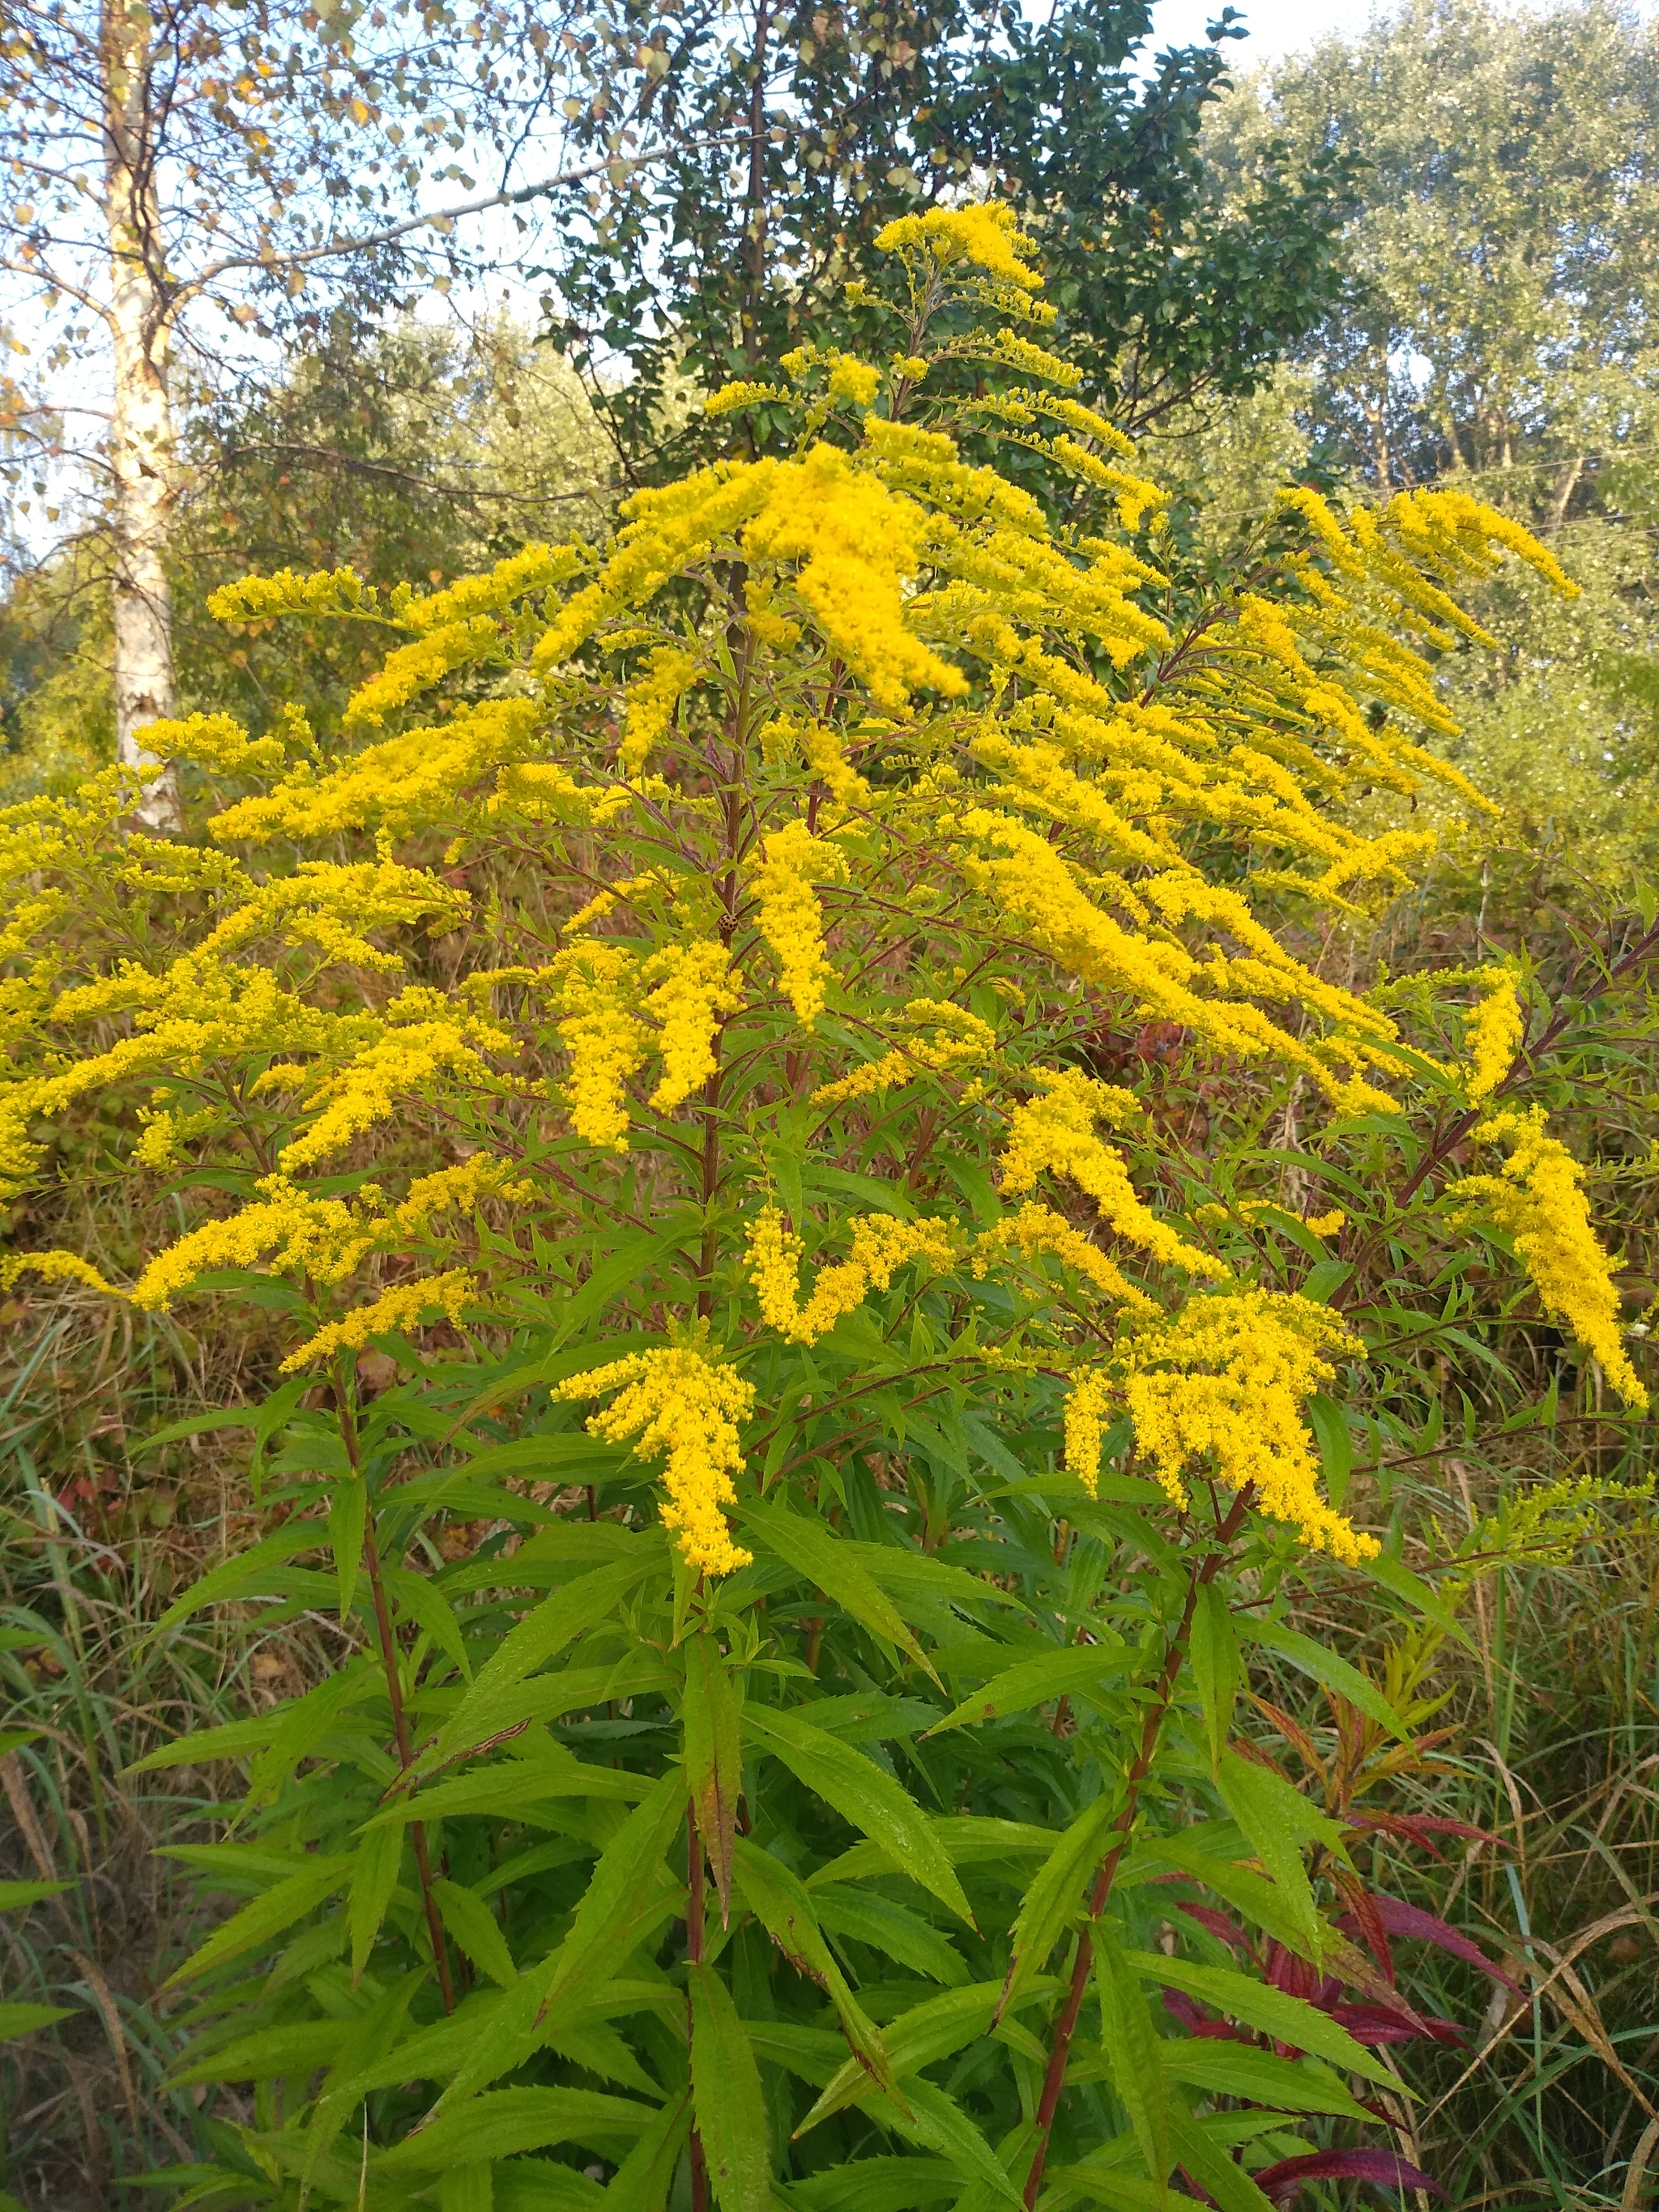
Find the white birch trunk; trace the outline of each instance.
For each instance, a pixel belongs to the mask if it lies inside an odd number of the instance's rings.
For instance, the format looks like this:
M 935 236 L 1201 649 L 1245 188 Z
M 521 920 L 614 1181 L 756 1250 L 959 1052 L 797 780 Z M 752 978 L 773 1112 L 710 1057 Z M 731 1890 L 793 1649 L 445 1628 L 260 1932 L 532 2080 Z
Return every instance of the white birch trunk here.
M 153 166 L 155 149 L 147 122 L 146 15 L 126 0 L 104 0 L 101 46 L 106 116 L 106 206 L 112 267 L 111 331 L 115 363 L 111 459 L 114 482 L 113 659 L 118 761 L 130 769 L 154 764 L 141 742 L 143 727 L 173 710 L 172 611 L 166 556 L 175 489 L 176 458 L 168 386 L 170 307 Z M 137 799 L 133 812 L 152 831 L 173 832 L 180 824 L 175 772 L 170 769 Z

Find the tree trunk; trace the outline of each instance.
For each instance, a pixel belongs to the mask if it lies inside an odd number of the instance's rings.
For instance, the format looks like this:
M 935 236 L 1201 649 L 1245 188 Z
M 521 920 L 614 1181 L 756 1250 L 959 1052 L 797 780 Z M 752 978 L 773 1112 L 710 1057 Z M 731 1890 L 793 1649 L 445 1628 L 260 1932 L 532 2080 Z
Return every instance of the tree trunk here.
M 176 461 L 168 382 L 171 313 L 155 180 L 144 14 L 121 0 L 104 0 L 100 44 L 106 118 L 106 201 L 112 265 L 111 331 L 114 359 L 112 450 L 114 546 L 113 606 L 114 675 L 118 761 L 130 769 L 155 764 L 141 742 L 144 726 L 173 713 L 173 680 L 170 588 L 165 558 L 174 495 Z M 180 823 L 175 771 L 170 768 L 137 797 L 132 811 L 152 831 L 175 832 Z

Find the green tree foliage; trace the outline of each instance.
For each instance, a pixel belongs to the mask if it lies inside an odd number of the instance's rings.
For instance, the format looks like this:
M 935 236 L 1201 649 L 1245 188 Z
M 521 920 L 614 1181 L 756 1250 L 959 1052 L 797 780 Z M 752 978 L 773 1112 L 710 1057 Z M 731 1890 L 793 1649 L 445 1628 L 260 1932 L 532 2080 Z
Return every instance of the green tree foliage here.
M 994 188 L 1040 240 L 1068 352 L 1096 396 L 1131 430 L 1194 391 L 1242 393 L 1334 303 L 1339 290 L 1331 248 L 1351 201 L 1344 160 L 1317 148 L 1293 160 L 1272 144 L 1257 145 L 1229 199 L 1211 190 L 1199 149 L 1200 126 L 1224 77 L 1220 42 L 1165 52 L 1143 81 L 1130 63 L 1151 28 L 1147 0 L 1081 0 L 1033 15 L 1000 0 L 694 0 L 672 8 L 625 0 L 590 15 L 572 46 L 574 131 L 600 147 L 619 130 L 644 160 L 581 225 L 556 271 L 567 313 L 561 333 L 580 360 L 600 371 L 621 358 L 631 372 L 607 410 L 623 453 L 645 466 L 663 441 L 662 404 L 683 368 L 706 391 L 808 338 L 821 343 L 867 343 L 875 326 L 848 291 L 885 223 L 974 188 Z M 696 416 L 669 440 L 662 466 L 713 447 Z
M 1613 881 L 1653 872 L 1659 738 L 1650 671 L 1656 651 L 1651 526 L 1659 484 L 1655 310 L 1659 307 L 1659 47 L 1652 27 L 1602 0 L 1534 10 L 1481 0 L 1410 0 L 1351 41 L 1332 39 L 1239 88 L 1216 113 L 1206 148 L 1223 175 L 1245 174 L 1261 143 L 1285 138 L 1300 155 L 1336 143 L 1364 162 L 1364 206 L 1346 233 L 1352 295 L 1299 349 L 1299 358 L 1257 402 L 1209 425 L 1189 416 L 1178 429 L 1177 472 L 1212 494 L 1261 460 L 1317 481 L 1348 480 L 1376 494 L 1424 484 L 1462 484 L 1543 532 L 1584 587 L 1567 605 L 1504 578 L 1474 601 L 1504 646 L 1498 657 L 1459 647 L 1443 669 L 1463 732 L 1452 755 L 1504 804 L 1507 841 L 1534 864 L 1510 872 L 1525 895 L 1511 921 L 1524 931 L 1583 870 Z M 1242 520 L 1244 502 L 1225 489 L 1220 505 Z
M 276 383 L 198 410 L 186 426 L 180 501 L 170 546 L 183 709 L 260 714 L 276 693 L 325 720 L 341 685 L 354 686 L 374 662 L 374 647 L 336 624 L 295 624 L 250 652 L 245 641 L 228 653 L 205 607 L 212 591 L 249 568 L 349 568 L 379 586 L 413 575 L 430 586 L 488 562 L 528 533 L 596 530 L 609 512 L 608 449 L 573 374 L 507 319 L 466 331 L 402 320 L 378 329 L 342 312 L 287 360 Z M 63 552 L 19 576 L 0 611 L 0 653 L 5 666 L 0 777 L 9 794 L 68 786 L 112 756 L 107 536 L 96 517 Z

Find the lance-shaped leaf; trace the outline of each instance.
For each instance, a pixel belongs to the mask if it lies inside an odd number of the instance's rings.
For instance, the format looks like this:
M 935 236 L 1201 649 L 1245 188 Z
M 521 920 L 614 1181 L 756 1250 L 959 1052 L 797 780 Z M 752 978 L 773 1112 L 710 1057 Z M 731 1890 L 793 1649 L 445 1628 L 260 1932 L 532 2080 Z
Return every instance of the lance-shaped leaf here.
M 1022 2200 L 1009 2175 L 980 2130 L 947 2093 L 923 2079 L 906 2083 L 904 2105 L 880 2091 L 872 2091 L 867 2106 L 872 2116 L 898 2133 L 946 2159 L 967 2181 L 986 2191 L 994 2200 L 1018 2207 Z
M 663 2212 L 691 2127 L 691 2095 L 689 2088 L 666 2103 L 625 2158 L 605 2191 L 605 2212 Z
M 1093 1933 L 1094 1960 L 1101 2014 L 1103 2045 L 1119 2098 L 1127 2113 L 1150 2177 L 1164 2202 L 1171 2162 L 1170 2105 L 1165 2074 L 1160 2062 L 1160 2039 L 1154 2031 L 1139 1979 L 1127 1964 L 1116 1931 L 1109 1920 L 1097 1922 Z
M 261 1588 L 262 1577 L 304 1552 L 326 1547 L 329 1534 L 326 1523 L 315 1520 L 295 1520 L 234 1559 L 223 1562 L 202 1577 L 167 1608 L 149 1634 L 151 1640 L 210 1605 L 266 1594 Z
M 531 1611 L 507 1636 L 467 1688 L 422 1764 L 440 1763 L 459 1745 L 489 1735 L 500 1723 L 498 1715 L 512 1711 L 513 1692 L 528 1677 L 594 1625 L 610 1616 L 622 1599 L 649 1574 L 663 1569 L 662 1546 L 641 1539 L 638 1553 L 576 1577 Z
M 1410 1741 L 1409 1732 L 1377 1685 L 1354 1666 L 1315 1639 L 1278 1621 L 1247 1620 L 1244 1631 L 1250 1641 L 1279 1654 L 1301 1672 L 1345 1698 L 1402 1743 Z
M 1290 2205 L 1304 2185 L 1328 2179 L 1357 2179 L 1368 2182 L 1393 2197 L 1407 2191 L 1425 2191 L 1443 2197 L 1445 2192 L 1431 2176 L 1390 2148 L 1363 2148 L 1321 2151 L 1285 2160 L 1258 2172 L 1255 2183 L 1274 2207 Z
M 902 1651 L 937 1682 L 939 1677 L 899 1609 L 861 1561 L 852 1542 L 836 1538 L 823 1525 L 779 1506 L 751 1502 L 744 1516 L 744 1533 L 755 1534 L 759 1541 L 889 1647 Z
M 1226 2095 L 1243 2102 L 1289 2112 L 1328 2114 L 1371 2124 L 1375 2116 L 1360 2105 L 1331 2069 L 1316 2058 L 1292 2060 L 1251 2044 L 1211 2037 L 1160 2039 L 1157 2051 L 1167 2079 L 1212 2095 Z
M 769 2126 L 759 2069 L 747 2035 L 723 1980 L 705 1965 L 696 1964 L 689 1970 L 692 2017 L 691 2069 L 695 2122 L 702 2139 L 708 2177 L 721 2212 L 769 2212 L 772 2193 Z
M 965 1725 L 976 1724 L 1027 1710 L 1047 1701 L 1103 1686 L 1107 1678 L 1124 1673 L 1133 1665 L 1138 1655 L 1127 1647 L 1092 1645 L 1054 1650 L 1025 1659 L 998 1674 L 926 1732 L 929 1737 Z
M 495 2160 L 565 2142 L 605 2148 L 618 2136 L 629 2137 L 648 2127 L 657 2114 L 651 2106 L 599 2092 L 551 2087 L 522 2087 L 486 2092 L 448 2110 L 372 2160 L 371 2172 L 444 2172 L 448 2166 Z
M 362 1838 L 356 1855 L 350 1882 L 348 1922 L 351 1944 L 353 1986 L 356 1986 L 367 1965 L 396 1884 L 405 1839 L 401 1825 L 372 1828 Z
M 1304 1841 L 1317 1840 L 1340 1852 L 1344 1848 L 1341 1830 L 1310 1804 L 1290 1784 L 1253 1763 L 1226 1752 L 1219 1762 L 1218 1785 L 1224 1801 L 1278 1889 L 1285 1908 L 1303 1930 L 1304 1955 L 1318 1956 L 1322 1925 L 1301 1851 Z
M 687 1778 L 701 1838 L 714 1869 L 723 1926 L 729 1925 L 732 1872 L 737 1807 L 741 1788 L 741 1745 L 738 1706 L 726 1661 L 711 1633 L 705 1632 L 687 1638 L 682 1714 Z
M 793 1712 L 750 1705 L 744 1713 L 744 1729 L 762 1748 L 775 1755 L 812 1791 L 889 1854 L 895 1863 L 972 1927 L 972 1911 L 942 1844 L 919 1807 L 896 1781 L 855 1748 L 810 1725 Z
M 878 2081 L 890 2087 L 893 2075 L 882 2037 L 857 2002 L 824 1937 L 810 1894 L 794 1875 L 750 1838 L 738 1838 L 734 1857 L 740 1898 L 788 1960 L 826 1990 L 836 2009 L 842 2031 L 862 2067 Z
M 1272 2204 L 1225 2147 L 1206 2133 L 1203 2124 L 1172 2101 L 1171 2130 L 1175 2155 L 1190 2179 L 1211 2198 L 1219 2212 L 1273 2212 Z
M 1218 1774 L 1221 1758 L 1231 1735 L 1234 1710 L 1243 1672 L 1236 1628 L 1225 1592 L 1212 1581 L 1201 1586 L 1194 1608 L 1188 1648 L 1190 1670 L 1204 1720 L 1213 1773 Z
M 1231 1969 L 1198 1964 L 1158 1954 L 1127 1953 L 1127 1964 L 1142 1977 L 1194 1997 L 1292 2048 L 1322 2057 L 1340 2068 L 1397 2088 L 1396 2078 L 1328 2015 L 1305 2000 Z
M 1116 1808 L 1110 1796 L 1102 1796 L 1076 1817 L 1061 1833 L 1024 1894 L 1012 1932 L 1012 1946 L 999 2015 L 1011 2006 L 1033 1974 L 1039 1971 L 1061 1936 L 1082 1908 L 1084 1888 L 1103 1856 L 1113 1831 Z
M 367 1491 L 363 1480 L 358 1477 L 339 1483 L 334 1492 L 330 1507 L 329 1532 L 337 1579 L 339 1616 L 343 1624 L 349 1616 L 362 1564 L 367 1516 Z
M 280 1881 L 222 1924 L 168 1979 L 167 1988 L 193 1978 L 246 1952 L 267 1944 L 349 1881 L 354 1863 L 351 1854 L 320 1856 L 295 1874 Z

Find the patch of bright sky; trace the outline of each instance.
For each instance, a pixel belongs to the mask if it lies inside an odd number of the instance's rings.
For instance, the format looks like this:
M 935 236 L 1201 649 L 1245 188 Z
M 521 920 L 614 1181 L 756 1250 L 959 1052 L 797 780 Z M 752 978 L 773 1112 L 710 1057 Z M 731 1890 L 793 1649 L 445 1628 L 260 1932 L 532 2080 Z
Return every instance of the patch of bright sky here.
M 1309 48 L 1322 39 L 1334 34 L 1352 40 L 1364 33 L 1374 10 L 1369 0 L 1233 0 L 1250 32 L 1246 40 L 1230 42 L 1227 50 L 1236 71 Z M 1201 43 L 1208 22 L 1220 14 L 1219 0 L 1155 0 L 1152 48 Z

